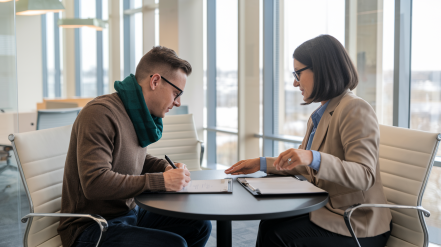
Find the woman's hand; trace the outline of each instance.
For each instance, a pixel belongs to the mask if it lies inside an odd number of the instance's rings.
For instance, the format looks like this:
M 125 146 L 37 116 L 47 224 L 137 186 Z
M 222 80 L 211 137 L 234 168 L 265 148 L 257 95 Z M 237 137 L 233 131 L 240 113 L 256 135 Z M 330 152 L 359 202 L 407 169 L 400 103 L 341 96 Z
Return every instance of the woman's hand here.
M 228 169 L 224 171 L 227 174 L 237 175 L 242 174 L 248 174 L 256 172 L 260 170 L 260 158 L 254 158 L 256 159 L 252 159 L 242 160 L 238 162 Z
M 281 153 L 272 165 L 278 170 L 291 170 L 297 166 L 302 165 L 310 165 L 313 159 L 313 156 L 311 151 L 310 150 L 306 150 L 298 149 L 291 148 Z

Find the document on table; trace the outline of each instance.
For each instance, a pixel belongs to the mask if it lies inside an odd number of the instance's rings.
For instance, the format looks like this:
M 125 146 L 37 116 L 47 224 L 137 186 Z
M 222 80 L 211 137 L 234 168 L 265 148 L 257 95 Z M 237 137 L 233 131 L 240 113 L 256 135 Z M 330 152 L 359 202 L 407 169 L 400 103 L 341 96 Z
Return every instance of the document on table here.
M 307 181 L 302 181 L 297 179 L 293 177 L 273 177 L 271 178 L 240 178 L 239 182 L 243 185 L 249 187 L 250 192 L 263 195 L 266 194 L 300 194 L 321 193 L 325 193 L 327 192 L 315 186 Z
M 227 193 L 232 192 L 232 179 L 215 179 L 213 180 L 191 180 L 189 184 L 181 190 L 176 192 L 179 193 Z

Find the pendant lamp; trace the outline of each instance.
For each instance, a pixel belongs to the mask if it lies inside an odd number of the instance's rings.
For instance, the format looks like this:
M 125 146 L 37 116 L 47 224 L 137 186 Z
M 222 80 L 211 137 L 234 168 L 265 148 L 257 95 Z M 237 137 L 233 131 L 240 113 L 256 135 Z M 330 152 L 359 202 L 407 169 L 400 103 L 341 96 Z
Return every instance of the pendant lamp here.
M 51 12 L 57 12 L 64 11 L 64 7 L 60 1 L 56 0 L 21 0 L 16 2 L 16 14 L 19 15 L 39 15 Z
M 90 19 L 59 19 L 57 24 L 61 27 L 66 28 L 74 28 L 87 27 L 95 29 L 98 31 L 102 31 L 105 26 L 105 21 L 104 21 L 100 19 L 92 18 L 88 18 Z

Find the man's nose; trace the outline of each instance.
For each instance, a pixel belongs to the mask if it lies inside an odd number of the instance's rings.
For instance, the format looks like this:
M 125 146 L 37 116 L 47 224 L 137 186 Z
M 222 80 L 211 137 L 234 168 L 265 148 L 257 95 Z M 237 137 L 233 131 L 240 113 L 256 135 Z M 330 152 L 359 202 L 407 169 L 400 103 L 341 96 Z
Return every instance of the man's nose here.
M 179 107 L 181 104 L 180 97 L 179 97 L 174 101 L 174 105 L 177 107 Z

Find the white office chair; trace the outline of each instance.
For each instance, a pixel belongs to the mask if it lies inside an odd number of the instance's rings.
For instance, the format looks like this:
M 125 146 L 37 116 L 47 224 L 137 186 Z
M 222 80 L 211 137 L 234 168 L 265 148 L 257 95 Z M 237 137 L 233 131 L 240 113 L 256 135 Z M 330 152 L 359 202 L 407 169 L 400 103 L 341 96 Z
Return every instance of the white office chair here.
M 344 216 L 346 224 L 355 242 L 360 246 L 350 223 L 350 218 L 353 211 L 359 208 L 367 207 L 391 208 L 393 229 L 390 237 L 387 243 L 387 247 L 427 247 L 429 242 L 427 227 L 423 215 L 429 218 L 430 212 L 423 208 L 421 205 L 423 195 L 438 148 L 441 138 L 440 134 L 394 127 L 390 126 L 380 125 L 380 155 L 379 153 L 381 177 L 385 194 L 389 204 L 361 204 L 352 206 L 346 210 Z
M 199 140 L 197 134 L 192 114 L 185 114 L 183 115 L 176 115 L 166 116 L 163 120 L 163 125 L 164 125 L 162 137 L 159 141 L 148 146 L 147 152 L 150 154 L 159 158 L 164 158 L 164 155 L 168 155 L 173 162 L 185 163 L 190 171 L 195 170 L 201 170 L 202 159 L 204 150 L 203 142 Z
M 107 230 L 107 221 L 98 215 L 80 214 L 59 213 L 61 208 L 61 195 L 65 161 L 70 140 L 72 125 L 61 127 L 23 133 L 9 135 L 9 139 L 12 143 L 16 159 L 28 198 L 30 206 L 30 213 L 22 218 L 23 224 L 29 219 L 24 237 L 24 246 L 27 247 L 57 247 L 61 246 L 61 240 L 57 232 L 57 228 L 59 224 L 59 217 L 87 217 L 92 219 L 98 223 L 101 229 L 101 234 Z M 101 239 L 101 235 L 98 241 L 97 247 Z

